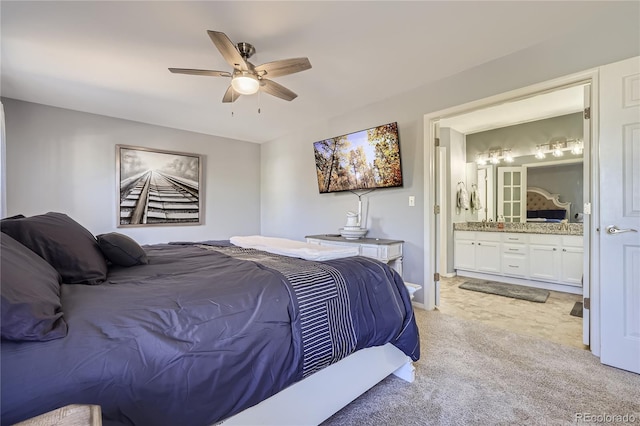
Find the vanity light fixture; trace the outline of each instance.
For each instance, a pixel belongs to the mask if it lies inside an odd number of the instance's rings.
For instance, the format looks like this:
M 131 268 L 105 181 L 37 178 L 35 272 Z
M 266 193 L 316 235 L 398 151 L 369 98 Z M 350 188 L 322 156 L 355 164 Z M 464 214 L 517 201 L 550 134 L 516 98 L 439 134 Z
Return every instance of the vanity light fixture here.
M 579 139 L 560 139 L 562 140 L 551 141 L 547 143 L 538 145 L 536 147 L 535 157 L 538 159 L 544 159 L 547 153 L 557 157 L 562 157 L 566 151 L 570 151 L 573 155 L 582 155 L 584 147 L 583 141 Z
M 486 152 L 476 154 L 476 163 L 479 165 L 485 165 L 489 162 L 494 165 L 499 164 L 503 160 L 506 162 L 510 163 L 514 161 L 513 156 L 510 149 L 496 148 L 498 149 L 492 149 Z

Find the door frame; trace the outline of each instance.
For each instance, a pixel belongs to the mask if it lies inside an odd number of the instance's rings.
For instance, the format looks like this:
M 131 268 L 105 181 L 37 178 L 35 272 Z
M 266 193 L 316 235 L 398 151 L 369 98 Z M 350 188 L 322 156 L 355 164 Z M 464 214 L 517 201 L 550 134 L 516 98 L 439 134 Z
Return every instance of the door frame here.
M 436 125 L 441 119 L 501 104 L 576 85 L 589 84 L 591 89 L 590 104 L 590 146 L 585 146 L 584 155 L 585 185 L 589 185 L 585 192 L 584 204 L 590 203 L 591 215 L 584 215 L 584 250 L 583 273 L 584 277 L 583 288 L 590 299 L 589 321 L 589 336 L 590 350 L 598 357 L 600 353 L 600 320 L 599 303 L 600 299 L 599 264 L 599 234 L 597 228 L 598 221 L 599 195 L 598 153 L 599 149 L 598 126 L 598 68 L 588 70 L 550 80 L 430 113 L 424 115 L 423 129 L 424 163 L 424 210 L 425 214 L 424 245 L 427 256 L 424 263 L 424 307 L 428 310 L 435 309 L 436 289 L 434 275 L 438 270 L 434 254 L 437 249 L 435 228 L 439 226 L 441 216 L 435 213 L 436 178 L 435 174 L 436 136 Z

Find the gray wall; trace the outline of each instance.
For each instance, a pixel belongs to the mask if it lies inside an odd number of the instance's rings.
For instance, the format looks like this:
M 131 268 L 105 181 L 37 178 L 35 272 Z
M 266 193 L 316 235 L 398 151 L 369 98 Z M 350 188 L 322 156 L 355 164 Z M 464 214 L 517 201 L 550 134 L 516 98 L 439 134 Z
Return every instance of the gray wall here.
M 466 135 L 466 147 L 467 161 L 475 161 L 477 153 L 484 152 L 494 148 L 511 149 L 515 161 L 511 165 L 519 165 L 531 162 L 550 161 L 550 155 L 544 160 L 537 160 L 534 156 L 536 146 L 557 138 L 582 139 L 583 135 L 583 123 L 582 112 L 545 119 Z M 573 154 L 566 152 L 566 158 L 575 158 Z
M 256 144 L 95 115 L 9 99 L 2 99 L 5 108 L 6 124 L 7 215 L 21 214 L 32 215 L 53 211 L 65 212 L 95 234 L 114 231 L 129 235 L 142 244 L 172 241 L 197 241 L 228 238 L 233 235 L 260 234 L 260 147 Z M 162 226 L 139 228 L 116 228 L 116 169 L 115 144 L 121 144 L 200 154 L 205 155 L 204 166 L 205 215 L 203 226 Z
M 606 14 L 600 16 L 598 22 L 586 23 L 583 31 L 565 34 L 565 37 L 548 41 L 458 74 L 330 120 L 322 121 L 262 145 L 261 204 L 261 228 L 264 235 L 279 235 L 302 240 L 305 235 L 317 233 L 333 233 L 344 224 L 346 211 L 353 209 L 358 199 L 352 194 L 319 195 L 317 187 L 312 148 L 313 141 L 392 121 L 399 122 L 405 188 L 373 192 L 370 196 L 370 217 L 377 218 L 369 226 L 371 236 L 405 239 L 404 277 L 406 281 L 423 284 L 425 259 L 433 255 L 425 250 L 424 237 L 425 224 L 424 205 L 424 193 L 432 189 L 424 187 L 424 115 L 458 105 L 593 68 L 640 54 L 640 25 L 636 14 L 631 13 L 623 19 L 614 19 Z M 416 195 L 416 207 L 408 207 L 408 195 Z M 422 290 L 415 295 L 416 302 L 424 302 L 424 295 Z M 447 57 L 433 57 L 434 61 L 447 60 Z M 419 50 L 417 54 L 430 54 Z

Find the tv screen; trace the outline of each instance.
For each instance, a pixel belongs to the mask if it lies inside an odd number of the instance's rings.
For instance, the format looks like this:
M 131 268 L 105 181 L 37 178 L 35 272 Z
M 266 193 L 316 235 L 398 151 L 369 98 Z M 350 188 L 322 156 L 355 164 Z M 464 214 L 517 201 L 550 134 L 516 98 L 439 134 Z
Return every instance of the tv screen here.
M 379 188 L 399 187 L 403 185 L 398 129 L 397 122 L 393 122 L 368 129 L 319 141 L 314 143 L 315 159 L 318 184 L 320 193 L 374 189 Z

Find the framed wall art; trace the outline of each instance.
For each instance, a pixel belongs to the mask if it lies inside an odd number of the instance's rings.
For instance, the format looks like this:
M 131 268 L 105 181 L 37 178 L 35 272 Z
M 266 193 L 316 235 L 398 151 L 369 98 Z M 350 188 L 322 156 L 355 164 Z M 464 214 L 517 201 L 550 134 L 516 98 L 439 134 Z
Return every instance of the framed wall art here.
M 118 193 L 117 208 L 117 227 L 168 225 L 199 225 L 203 223 L 203 155 L 122 145 L 116 145 L 116 161 Z

